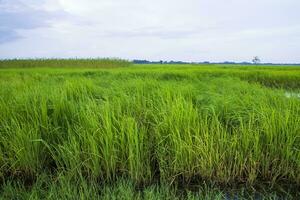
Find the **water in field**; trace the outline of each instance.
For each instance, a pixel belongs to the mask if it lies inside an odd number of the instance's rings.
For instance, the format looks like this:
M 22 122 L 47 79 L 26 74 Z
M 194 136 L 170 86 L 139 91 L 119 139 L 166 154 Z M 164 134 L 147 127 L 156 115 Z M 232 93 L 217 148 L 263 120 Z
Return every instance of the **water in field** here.
M 285 92 L 285 96 L 288 98 L 299 98 L 300 100 L 300 93 L 292 92 Z

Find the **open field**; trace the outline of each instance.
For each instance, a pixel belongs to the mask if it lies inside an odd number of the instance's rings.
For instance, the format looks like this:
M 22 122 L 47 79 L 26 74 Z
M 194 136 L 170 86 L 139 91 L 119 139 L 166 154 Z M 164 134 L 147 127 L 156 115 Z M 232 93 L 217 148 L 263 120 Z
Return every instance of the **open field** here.
M 300 97 L 300 66 L 180 65 L 135 65 L 122 61 L 115 62 L 110 60 L 93 67 L 93 62 L 86 65 L 87 61 L 61 65 L 61 61 L 31 61 L 0 62 L 0 163 L 1 197 L 9 199 L 38 199 L 42 198 L 55 199 L 91 199 L 95 198 L 118 199 L 174 199 L 178 198 L 199 199 L 227 199 L 233 196 L 274 199 L 282 197 L 291 198 L 300 198 Z
M 127 67 L 132 64 L 128 61 L 120 59 L 111 59 L 107 58 L 101 59 L 83 59 L 78 58 L 74 59 L 15 59 L 1 60 L 0 63 L 0 68 L 40 68 L 38 67 L 46 68 L 44 67 L 53 68 L 106 68 L 123 67 Z

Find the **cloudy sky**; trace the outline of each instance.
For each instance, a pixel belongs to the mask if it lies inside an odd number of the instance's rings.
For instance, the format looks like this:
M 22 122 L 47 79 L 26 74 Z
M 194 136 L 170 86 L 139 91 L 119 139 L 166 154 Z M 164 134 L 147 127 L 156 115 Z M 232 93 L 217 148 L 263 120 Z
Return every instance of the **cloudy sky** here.
M 256 54 L 265 62 L 291 63 L 300 62 L 300 0 L 294 0 L 161 0 L 0 0 L 0 58 L 71 57 L 118 57 L 128 59 L 170 60 L 199 61 L 250 61 Z

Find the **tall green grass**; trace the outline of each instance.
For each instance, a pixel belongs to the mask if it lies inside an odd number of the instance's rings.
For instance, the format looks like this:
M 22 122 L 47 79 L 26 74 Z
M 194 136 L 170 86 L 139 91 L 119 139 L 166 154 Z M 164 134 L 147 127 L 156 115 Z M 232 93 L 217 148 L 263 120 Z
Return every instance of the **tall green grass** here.
M 116 59 L 103 58 L 101 59 L 80 59 L 74 58 L 76 59 L 14 59 L 0 60 L 0 68 L 38 68 L 42 67 L 53 68 L 79 68 L 77 67 L 84 68 L 106 68 L 123 67 L 127 67 L 131 65 L 131 62 L 127 61 L 128 60 Z
M 74 72 L 63 69 L 57 71 L 33 69 L 27 70 L 2 70 L 0 77 L 0 174 L 3 184 L 4 193 L 11 188 L 18 188 L 23 186 L 6 185 L 17 179 L 34 185 L 45 174 L 54 180 L 61 176 L 65 177 L 72 183 L 77 180 L 90 181 L 94 184 L 109 185 L 122 177 L 132 181 L 133 185 L 144 186 L 155 183 L 160 183 L 164 185 L 191 186 L 205 182 L 211 182 L 228 187 L 234 187 L 240 184 L 253 187 L 261 185 L 299 187 L 300 181 L 300 98 L 286 98 L 282 89 L 273 89 L 263 86 L 256 82 L 248 82 L 233 72 L 231 76 L 228 71 L 221 73 L 219 68 L 205 70 L 192 67 L 184 70 L 178 68 L 134 68 L 90 71 L 86 69 Z M 62 187 L 58 190 L 69 189 L 66 193 L 81 192 L 66 183 L 66 188 Z M 86 193 L 94 195 L 95 186 L 91 187 Z M 50 190 L 58 189 L 53 185 Z
M 211 186 L 203 183 L 202 187 L 192 191 L 188 190 L 175 188 L 164 184 L 159 185 L 157 184 L 150 185 L 143 188 L 138 188 L 133 182 L 126 179 L 121 179 L 112 184 L 99 185 L 97 182 L 91 182 L 84 179 L 79 179 L 75 181 L 70 180 L 67 176 L 58 176 L 56 179 L 52 180 L 46 175 L 41 175 L 31 187 L 26 187 L 24 182 L 16 181 L 9 181 L 4 184 L 2 188 L 1 199 L 13 199 L 24 200 L 28 199 L 33 200 L 37 199 L 58 200 L 90 199 L 93 200 L 99 199 L 108 200 L 130 200 L 134 199 L 141 200 L 179 200 L 183 199 L 192 200 L 211 200 L 234 199 L 239 199 L 243 200 L 250 199 L 271 200 L 278 199 L 292 199 L 294 196 L 289 193 L 279 193 L 263 191 L 259 192 L 251 193 L 243 189 L 235 191 L 228 191 L 222 190 L 217 186 Z

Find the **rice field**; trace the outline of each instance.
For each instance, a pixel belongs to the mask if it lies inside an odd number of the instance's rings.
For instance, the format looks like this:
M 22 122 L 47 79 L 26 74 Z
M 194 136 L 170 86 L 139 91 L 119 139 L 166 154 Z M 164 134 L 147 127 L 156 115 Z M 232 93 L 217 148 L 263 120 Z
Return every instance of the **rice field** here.
M 5 199 L 235 199 L 277 199 L 284 198 L 291 199 L 300 197 L 300 97 L 300 66 L 184 65 L 135 65 L 123 60 L 82 60 L 78 59 L 64 60 L 55 60 L 12 60 L 0 61 L 0 171 L 1 189 L 0 198 Z
M 111 59 L 107 58 L 97 59 L 98 58 L 92 59 L 73 58 L 71 59 L 14 59 L 0 60 L 0 69 L 3 68 L 37 68 L 41 67 L 45 68 L 83 68 L 81 67 L 88 68 L 106 68 L 123 67 L 127 67 L 132 64 L 128 61 L 120 59 Z

